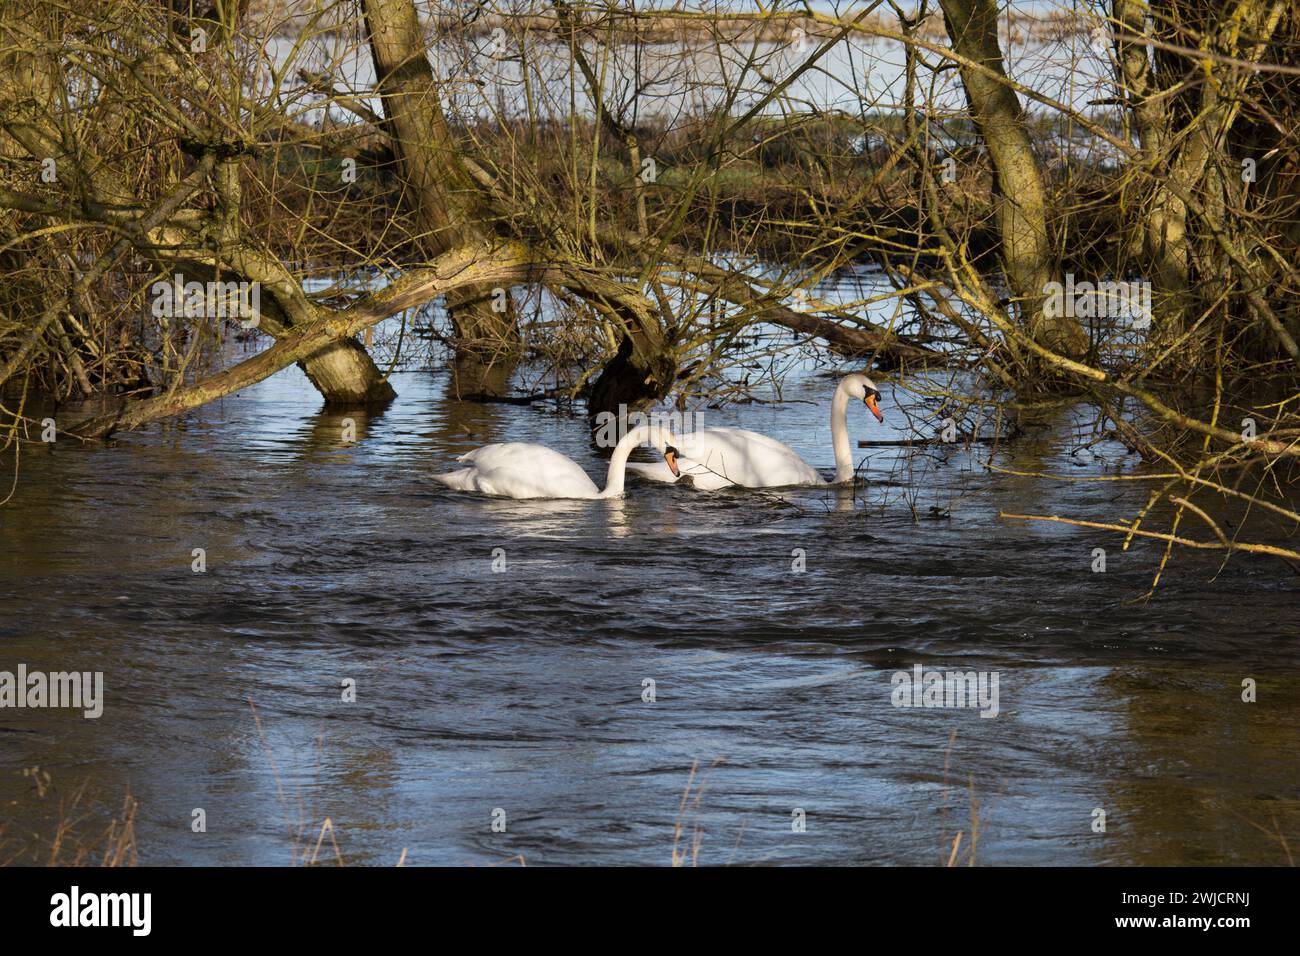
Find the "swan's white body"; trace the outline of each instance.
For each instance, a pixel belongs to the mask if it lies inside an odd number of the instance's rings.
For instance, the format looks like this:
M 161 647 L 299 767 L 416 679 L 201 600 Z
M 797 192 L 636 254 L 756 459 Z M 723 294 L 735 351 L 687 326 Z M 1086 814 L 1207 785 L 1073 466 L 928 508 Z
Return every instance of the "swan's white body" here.
M 750 430 L 735 428 L 707 428 L 678 438 L 676 446 L 680 453 L 678 464 L 681 475 L 689 475 L 695 488 L 701 490 L 716 490 L 736 485 L 752 488 L 815 484 L 826 484 L 825 480 L 792 449 L 780 441 Z M 643 477 L 669 483 L 677 480 L 666 463 L 661 461 L 650 464 L 631 463 L 628 468 Z
M 627 459 L 634 448 L 645 441 L 653 442 L 662 453 L 674 439 L 671 432 L 659 426 L 643 425 L 629 431 L 614 449 L 610 462 L 605 490 L 599 489 L 581 467 L 567 456 L 540 444 L 515 442 L 490 444 L 474 450 L 456 459 L 467 467 L 452 472 L 432 475 L 433 479 L 453 489 L 516 499 L 545 498 L 595 499 L 616 497 L 623 493 Z M 672 473 L 665 462 L 664 471 Z
M 826 480 L 786 444 L 753 431 L 735 428 L 707 428 L 676 438 L 675 445 L 679 453 L 677 460 L 681 475 L 690 475 L 695 489 L 716 490 L 737 485 L 750 488 L 827 484 Z M 847 428 L 847 408 L 850 397 L 862 399 L 879 419 L 884 420 L 874 402 L 879 392 L 869 379 L 857 373 L 846 376 L 838 384 L 832 401 L 831 426 L 836 468 L 834 483 L 852 482 L 855 469 Z M 628 469 L 650 480 L 669 482 L 678 480 L 665 462 L 650 464 L 629 464 Z

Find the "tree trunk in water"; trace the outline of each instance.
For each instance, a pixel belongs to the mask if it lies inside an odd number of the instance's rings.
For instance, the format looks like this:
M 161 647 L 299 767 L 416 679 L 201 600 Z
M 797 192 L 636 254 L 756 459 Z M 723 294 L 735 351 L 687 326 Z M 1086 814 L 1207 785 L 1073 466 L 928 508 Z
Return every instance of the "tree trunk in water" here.
M 328 344 L 297 363 L 329 407 L 383 404 L 393 400 L 397 394 L 362 343 L 354 338 L 344 338 Z M 263 294 L 257 330 L 281 340 L 301 329 L 310 327 L 320 318 L 291 275 L 278 260 L 241 251 L 227 250 L 228 256 L 244 266 L 233 275 L 228 269 L 221 274 L 222 280 L 256 281 L 261 285 Z M 181 269 L 187 279 L 209 282 L 218 278 L 213 260 L 172 259 L 167 266 Z
M 987 68 L 992 73 L 963 66 L 959 69 L 972 115 L 989 154 L 993 175 L 993 190 L 1006 279 L 1018 304 L 1020 322 L 1039 343 L 1067 355 L 1080 355 L 1087 347 L 1087 337 L 1073 318 L 1047 316 L 1043 308 L 1049 282 L 1056 278 L 1048 229 L 1046 190 L 1024 121 L 1023 110 L 1016 93 L 1006 84 L 998 30 L 998 6 L 991 0 L 940 0 L 953 50 Z
M 362 344 L 354 339 L 346 339 L 329 346 L 298 364 L 311 382 L 320 392 L 329 406 L 347 406 L 381 404 L 392 400 L 397 394 L 380 372 Z
M 422 272 L 410 273 L 352 307 L 302 329 L 291 329 L 271 347 L 244 361 L 224 369 L 175 391 L 140 399 L 119 399 L 111 407 L 62 426 L 65 431 L 88 437 L 102 437 L 120 429 L 131 429 L 147 422 L 177 415 L 259 382 L 295 362 L 303 363 L 325 354 L 340 343 L 351 342 L 358 351 L 361 347 L 355 336 L 385 319 L 440 294 L 459 291 L 475 285 L 522 281 L 526 276 L 530 261 L 520 250 L 482 244 L 453 251 Z
M 633 336 L 627 335 L 621 339 L 617 353 L 604 367 L 592 386 L 588 399 L 588 417 L 594 430 L 597 426 L 597 416 L 607 413 L 616 415 L 637 410 L 662 399 L 668 394 L 676 378 L 676 362 L 662 349 L 638 350 Z
M 0 59 L 0 82 L 23 108 L 10 114 L 12 125 L 3 130 L 3 150 L 6 155 L 22 150 L 35 159 L 64 156 L 62 135 L 54 121 L 63 104 L 58 94 L 64 83 L 56 61 L 35 51 L 9 50 Z M 365 349 L 356 341 L 333 342 L 299 364 L 328 405 L 372 404 L 391 400 L 396 394 Z M 295 328 L 295 323 L 312 321 L 314 314 L 309 306 L 277 308 L 277 288 L 299 289 L 296 281 L 280 262 L 262 259 L 262 273 L 237 277 L 267 286 L 271 296 L 260 329 L 281 339 Z M 86 197 L 104 205 L 133 205 L 137 200 L 107 165 L 94 162 L 94 157 L 71 157 L 59 168 Z M 216 277 L 216 261 L 177 259 L 175 250 L 205 245 L 189 233 L 162 227 L 156 247 L 143 244 L 137 247 L 167 273 L 182 264 L 190 279 L 210 280 Z M 5 20 L 22 16 L 35 23 L 46 16 L 51 37 L 59 36 L 57 18 L 39 4 L 16 4 L 8 0 L 0 9 L 0 34 L 4 33 Z M 207 6 L 204 27 L 213 29 L 214 6 Z
M 1113 16 L 1121 33 L 1116 42 L 1117 61 L 1124 94 L 1134 121 L 1144 159 L 1149 162 L 1164 160 L 1173 165 L 1174 156 L 1165 156 L 1169 130 L 1169 103 L 1160 98 L 1150 60 L 1150 51 L 1145 43 L 1129 39 L 1127 35 L 1141 37 L 1148 34 L 1147 5 L 1139 0 L 1113 0 Z M 1153 290 L 1161 302 L 1167 331 L 1175 336 L 1183 328 L 1185 316 L 1192 308 L 1189 295 L 1190 257 L 1186 227 L 1187 211 L 1184 203 L 1165 188 L 1158 188 L 1152 193 L 1140 226 L 1142 232 L 1141 247 L 1150 264 Z
M 386 130 L 413 199 L 413 211 L 422 233 L 416 241 L 429 260 L 460 244 L 487 236 L 488 230 L 480 223 L 477 186 L 463 169 L 442 110 L 438 87 L 426 54 L 426 44 L 413 0 L 363 0 L 362 6 L 386 123 Z M 512 308 L 495 311 L 492 305 L 503 300 L 502 289 L 469 289 L 446 301 L 457 340 L 453 387 L 458 398 L 504 394 L 519 351 L 519 335 Z

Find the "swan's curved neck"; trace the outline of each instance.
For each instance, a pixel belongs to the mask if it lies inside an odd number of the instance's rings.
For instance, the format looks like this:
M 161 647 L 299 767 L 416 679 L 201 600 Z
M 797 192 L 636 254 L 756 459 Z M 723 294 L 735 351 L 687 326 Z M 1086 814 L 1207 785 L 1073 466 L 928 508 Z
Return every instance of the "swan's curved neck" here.
M 831 412 L 831 428 L 836 469 L 835 482 L 840 483 L 851 481 L 854 476 L 854 461 L 847 428 L 847 409 L 850 398 L 844 380 L 841 380 L 833 396 Z
M 654 440 L 657 445 L 667 446 L 671 439 L 671 434 L 659 426 L 641 425 L 628 431 L 615 448 L 611 457 L 607 474 L 606 488 L 596 497 L 601 498 L 612 498 L 623 494 L 627 462 L 633 449 L 645 442 Z

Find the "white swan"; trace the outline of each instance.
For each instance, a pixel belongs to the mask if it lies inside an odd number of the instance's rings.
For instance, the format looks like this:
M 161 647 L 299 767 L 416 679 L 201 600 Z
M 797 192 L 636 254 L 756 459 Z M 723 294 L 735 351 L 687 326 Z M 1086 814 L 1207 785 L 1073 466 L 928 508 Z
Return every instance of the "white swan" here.
M 676 482 L 678 474 L 690 475 L 696 489 L 715 490 L 736 485 L 752 488 L 827 484 L 820 474 L 786 444 L 750 430 L 723 427 L 702 429 L 676 439 L 678 469 L 660 463 L 627 465 L 630 470 L 652 481 Z M 834 394 L 831 411 L 831 428 L 836 470 L 834 483 L 851 482 L 854 476 L 854 462 L 847 429 L 847 406 L 850 398 L 861 399 L 880 422 L 884 419 L 878 405 L 880 393 L 872 381 L 864 375 L 853 373 L 840 380 Z
M 600 490 L 578 464 L 566 456 L 540 444 L 515 442 L 489 444 L 474 450 L 456 459 L 468 466 L 456 471 L 432 475 L 433 479 L 453 489 L 518 499 L 541 498 L 600 499 L 622 496 L 628 457 L 633 449 L 644 442 L 652 442 L 664 456 L 664 470 L 671 474 L 677 471 L 676 450 L 669 443 L 675 439 L 670 431 L 658 425 L 642 425 L 628 431 L 615 448 L 610 461 L 605 490 Z

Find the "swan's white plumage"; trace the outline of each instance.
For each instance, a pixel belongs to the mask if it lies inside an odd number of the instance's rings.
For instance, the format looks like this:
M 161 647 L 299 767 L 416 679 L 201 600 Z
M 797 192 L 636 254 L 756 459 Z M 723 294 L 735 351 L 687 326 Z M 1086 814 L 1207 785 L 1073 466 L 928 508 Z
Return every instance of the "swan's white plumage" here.
M 518 442 L 496 443 L 480 447 L 456 459 L 466 466 L 453 472 L 432 475 L 433 479 L 453 489 L 516 499 L 543 498 L 593 499 L 614 497 L 622 494 L 628 457 L 634 448 L 643 442 L 652 443 L 662 454 L 674 438 L 671 432 L 657 425 L 642 425 L 627 432 L 613 450 L 608 468 L 606 489 L 599 489 L 581 467 L 565 455 L 539 444 Z
M 689 475 L 695 488 L 701 490 L 716 490 L 737 485 L 752 488 L 828 484 L 826 480 L 791 448 L 782 442 L 750 430 L 723 427 L 702 429 L 677 438 L 678 465 L 682 475 Z M 831 429 L 836 465 L 835 482 L 847 482 L 853 480 L 854 468 L 846 421 L 849 398 L 865 400 L 879 393 L 871 380 L 860 374 L 854 373 L 844 377 L 838 384 L 832 400 Z M 628 470 L 650 480 L 668 482 L 678 480 L 663 461 L 650 464 L 628 464 Z M 868 404 L 875 415 L 881 417 L 877 407 Z
M 726 428 L 706 428 L 677 438 L 675 447 L 679 450 L 678 464 L 681 475 L 689 475 L 695 488 L 702 490 L 716 490 L 734 485 L 752 488 L 810 484 L 825 484 L 825 480 L 788 445 L 759 433 L 744 429 Z M 658 461 L 652 464 L 629 463 L 628 470 L 651 480 L 676 481 L 666 463 Z
M 434 479 L 454 489 L 490 495 L 517 498 L 596 498 L 601 491 L 579 465 L 564 455 L 540 444 L 516 442 L 487 444 L 456 459 L 469 466 L 452 472 L 432 475 Z

